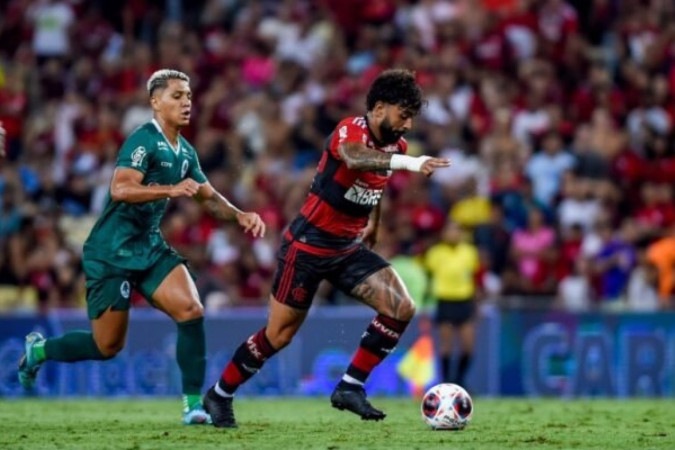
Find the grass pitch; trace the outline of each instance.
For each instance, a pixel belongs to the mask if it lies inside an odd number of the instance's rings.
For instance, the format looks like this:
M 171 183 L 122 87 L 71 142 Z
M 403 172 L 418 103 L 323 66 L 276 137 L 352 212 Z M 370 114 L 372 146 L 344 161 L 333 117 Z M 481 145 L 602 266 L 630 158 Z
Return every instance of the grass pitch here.
M 668 400 L 551 400 L 476 399 L 473 422 L 463 431 L 430 431 L 421 421 L 418 402 L 408 399 L 374 399 L 372 403 L 388 412 L 384 422 L 363 422 L 352 414 L 331 409 L 328 398 L 294 399 L 264 399 L 238 398 L 235 407 L 240 427 L 235 430 L 216 429 L 211 426 L 182 426 L 179 421 L 180 400 L 56 400 L 24 399 L 0 401 L 0 449 L 129 449 L 272 449 L 284 450 L 307 449 L 469 449 L 473 450 L 496 449 L 612 449 L 675 449 L 675 402 Z

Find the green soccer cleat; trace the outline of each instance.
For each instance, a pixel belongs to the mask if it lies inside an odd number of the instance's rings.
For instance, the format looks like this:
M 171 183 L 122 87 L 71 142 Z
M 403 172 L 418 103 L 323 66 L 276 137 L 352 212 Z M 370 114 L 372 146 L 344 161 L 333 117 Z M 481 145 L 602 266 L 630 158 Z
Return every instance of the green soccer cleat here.
M 205 411 L 201 403 L 200 403 L 193 406 L 192 408 L 183 410 L 183 416 L 182 420 L 184 425 L 208 425 L 212 424 L 212 420 L 210 415 Z
M 25 390 L 34 390 L 35 386 L 36 378 L 42 362 L 36 359 L 33 349 L 36 344 L 45 341 L 45 339 L 39 332 L 30 332 L 25 338 L 25 353 L 21 358 L 19 364 L 18 377 L 20 383 Z

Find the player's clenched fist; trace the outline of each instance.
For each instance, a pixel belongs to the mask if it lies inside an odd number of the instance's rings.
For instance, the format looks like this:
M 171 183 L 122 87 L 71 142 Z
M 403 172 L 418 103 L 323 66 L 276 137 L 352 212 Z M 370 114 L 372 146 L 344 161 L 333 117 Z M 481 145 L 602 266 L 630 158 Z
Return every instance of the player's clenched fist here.
M 266 227 L 264 223 L 260 217 L 257 213 L 249 212 L 243 212 L 237 214 L 237 220 L 240 226 L 244 228 L 245 232 L 250 232 L 255 237 L 264 237 Z
M 170 197 L 173 198 L 185 196 L 186 197 L 192 197 L 197 194 L 199 190 L 201 185 L 197 182 L 190 178 L 186 178 L 176 185 L 172 186 L 170 193 Z

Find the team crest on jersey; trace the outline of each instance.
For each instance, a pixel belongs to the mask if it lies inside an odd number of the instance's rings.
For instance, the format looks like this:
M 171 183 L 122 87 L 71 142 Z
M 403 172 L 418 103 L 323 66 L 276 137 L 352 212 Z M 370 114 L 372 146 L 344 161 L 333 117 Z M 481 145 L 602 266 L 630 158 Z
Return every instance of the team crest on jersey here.
M 181 167 L 181 178 L 185 177 L 186 173 L 187 173 L 189 164 L 187 160 L 184 160 Z
M 131 291 L 130 289 L 130 285 L 129 281 L 126 280 L 121 283 L 120 288 L 120 294 L 121 294 L 123 298 L 128 299 L 130 296 Z
M 132 167 L 140 167 L 142 164 L 147 154 L 146 150 L 143 146 L 139 146 L 132 152 L 131 157 L 131 163 Z
M 302 286 L 299 286 L 294 288 L 291 292 L 292 298 L 297 302 L 305 302 L 307 299 L 308 293 L 306 289 Z
M 377 204 L 382 196 L 383 190 L 381 189 L 370 189 L 357 185 L 353 185 L 345 192 L 344 198 L 350 201 L 359 205 L 369 206 L 373 206 Z
M 339 141 L 340 143 L 344 141 L 347 137 L 348 130 L 346 125 L 340 128 L 338 133 L 339 135 Z

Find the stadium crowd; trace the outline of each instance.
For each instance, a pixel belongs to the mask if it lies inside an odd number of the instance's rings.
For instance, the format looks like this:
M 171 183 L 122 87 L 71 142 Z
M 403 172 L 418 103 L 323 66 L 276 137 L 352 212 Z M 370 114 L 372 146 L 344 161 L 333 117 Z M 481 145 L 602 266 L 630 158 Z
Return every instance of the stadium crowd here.
M 486 297 L 556 298 L 557 305 L 575 309 L 589 308 L 649 310 L 670 307 L 675 256 L 675 135 L 675 3 L 668 0 L 219 0 L 181 1 L 8 0 L 0 17 L 0 120 L 7 132 L 8 158 L 0 164 L 0 285 L 11 287 L 20 301 L 29 290 L 35 292 L 39 309 L 82 306 L 83 281 L 79 260 L 82 242 L 104 202 L 117 151 L 128 132 L 152 117 L 144 82 L 155 69 L 169 67 L 189 73 L 194 96 L 192 124 L 184 133 L 200 152 L 202 167 L 215 187 L 246 209 L 260 212 L 268 227 L 266 238 L 252 241 L 236 227 L 220 227 L 192 201 L 173 201 L 162 232 L 189 260 L 207 309 L 262 304 L 269 291 L 280 232 L 299 210 L 327 136 L 343 116 L 364 114 L 365 88 L 384 67 L 405 67 L 415 70 L 429 101 L 408 138 L 410 152 L 449 157 L 454 164 L 429 179 L 402 171 L 395 174 L 387 192 L 377 250 L 389 257 L 412 260 L 437 242 L 446 220 L 457 222 L 480 252 L 479 286 Z M 326 303 L 344 301 L 327 287 L 320 293 Z

